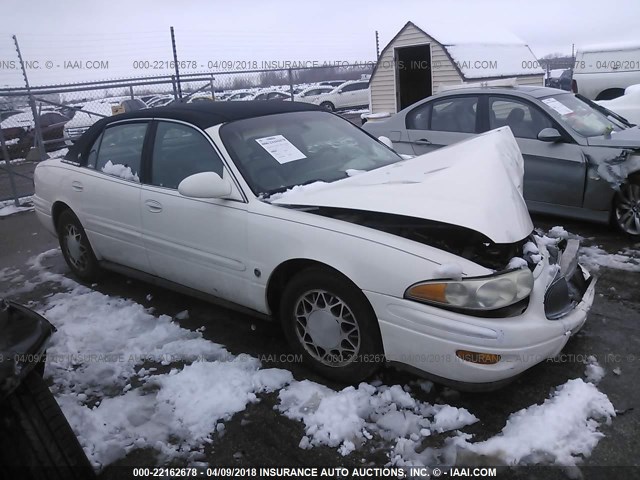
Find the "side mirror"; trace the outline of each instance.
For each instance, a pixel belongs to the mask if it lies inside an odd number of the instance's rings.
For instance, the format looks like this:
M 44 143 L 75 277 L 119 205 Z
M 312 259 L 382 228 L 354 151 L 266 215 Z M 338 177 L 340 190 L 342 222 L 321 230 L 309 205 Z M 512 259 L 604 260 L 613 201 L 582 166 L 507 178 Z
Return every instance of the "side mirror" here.
M 342 90 L 338 90 L 337 92 L 338 94 L 342 94 L 344 92 Z
M 378 139 L 379 141 L 388 147 L 393 150 L 394 149 L 392 141 L 387 137 L 385 136 L 382 136 L 378 137 Z
M 178 186 L 178 190 L 180 194 L 186 197 L 197 198 L 221 198 L 230 195 L 232 191 L 231 183 L 226 179 L 221 178 L 216 172 L 202 172 L 190 176 L 181 181 Z
M 546 142 L 557 142 L 563 139 L 562 135 L 554 128 L 545 128 L 540 131 L 537 137 L 539 141 L 540 140 Z

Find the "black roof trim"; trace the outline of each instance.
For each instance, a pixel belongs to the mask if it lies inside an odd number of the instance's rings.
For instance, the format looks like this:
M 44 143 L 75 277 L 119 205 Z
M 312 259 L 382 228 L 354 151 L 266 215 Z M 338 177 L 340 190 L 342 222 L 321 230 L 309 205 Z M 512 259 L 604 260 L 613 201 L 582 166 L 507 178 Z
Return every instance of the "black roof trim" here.
M 109 124 L 123 121 L 141 119 L 167 119 L 183 121 L 203 129 L 216 125 L 232 121 L 275 114 L 291 112 L 322 110 L 319 106 L 307 103 L 278 101 L 220 101 L 218 102 L 200 102 L 189 104 L 176 104 L 168 106 L 144 109 L 103 118 L 92 125 L 73 145 L 65 157 L 66 160 L 78 162 L 80 154 L 86 150 L 104 128 Z

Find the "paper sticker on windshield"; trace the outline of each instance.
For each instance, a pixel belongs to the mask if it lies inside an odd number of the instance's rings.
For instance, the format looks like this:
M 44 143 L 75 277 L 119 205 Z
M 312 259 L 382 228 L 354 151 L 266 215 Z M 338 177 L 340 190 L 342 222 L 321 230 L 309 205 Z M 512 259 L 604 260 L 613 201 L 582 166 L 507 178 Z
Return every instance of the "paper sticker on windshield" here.
M 274 135 L 276 136 L 265 137 L 256 139 L 256 141 L 277 161 L 281 164 L 306 158 L 306 156 L 282 135 Z
M 561 115 L 566 115 L 574 112 L 569 108 L 557 100 L 553 98 L 548 98 L 541 101 Z

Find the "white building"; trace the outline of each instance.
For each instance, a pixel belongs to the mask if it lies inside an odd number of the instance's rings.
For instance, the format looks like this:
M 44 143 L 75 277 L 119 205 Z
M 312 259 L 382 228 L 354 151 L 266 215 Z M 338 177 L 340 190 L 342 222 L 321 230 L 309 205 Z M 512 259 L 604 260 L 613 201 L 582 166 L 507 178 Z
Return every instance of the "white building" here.
M 505 78 L 517 78 L 517 83 L 523 85 L 544 85 L 544 71 L 539 65 L 535 56 L 526 44 L 515 35 L 487 26 L 481 29 L 472 28 L 468 25 L 446 25 L 440 22 L 433 22 L 426 31 L 411 22 L 407 22 L 382 51 L 370 79 L 370 105 L 372 113 L 385 112 L 395 113 L 419 100 L 436 93 L 443 86 L 480 82 Z

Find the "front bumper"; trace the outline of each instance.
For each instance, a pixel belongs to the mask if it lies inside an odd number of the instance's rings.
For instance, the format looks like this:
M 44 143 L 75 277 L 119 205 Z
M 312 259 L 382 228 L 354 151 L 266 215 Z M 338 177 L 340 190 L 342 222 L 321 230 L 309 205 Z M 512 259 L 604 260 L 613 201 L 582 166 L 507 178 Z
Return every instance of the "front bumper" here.
M 595 281 L 577 262 L 577 248 L 564 245 L 552 257 L 543 245 L 540 249 L 544 258 L 533 271 L 535 280 L 528 307 L 521 315 L 505 318 L 481 318 L 445 310 L 413 301 L 369 291 L 365 293 L 378 317 L 386 357 L 388 361 L 406 366 L 442 381 L 449 381 L 457 387 L 480 388 L 484 385 L 498 384 L 516 376 L 535 365 L 560 353 L 570 337 L 584 325 L 595 296 Z M 491 366 L 462 360 L 455 355 L 457 350 L 500 355 L 500 360 Z M 557 283 L 563 281 L 570 287 L 572 294 L 561 302 Z M 560 314 L 556 307 L 561 304 L 566 308 Z M 548 296 L 549 292 L 554 293 L 553 300 Z M 550 309 L 555 313 L 549 317 Z

